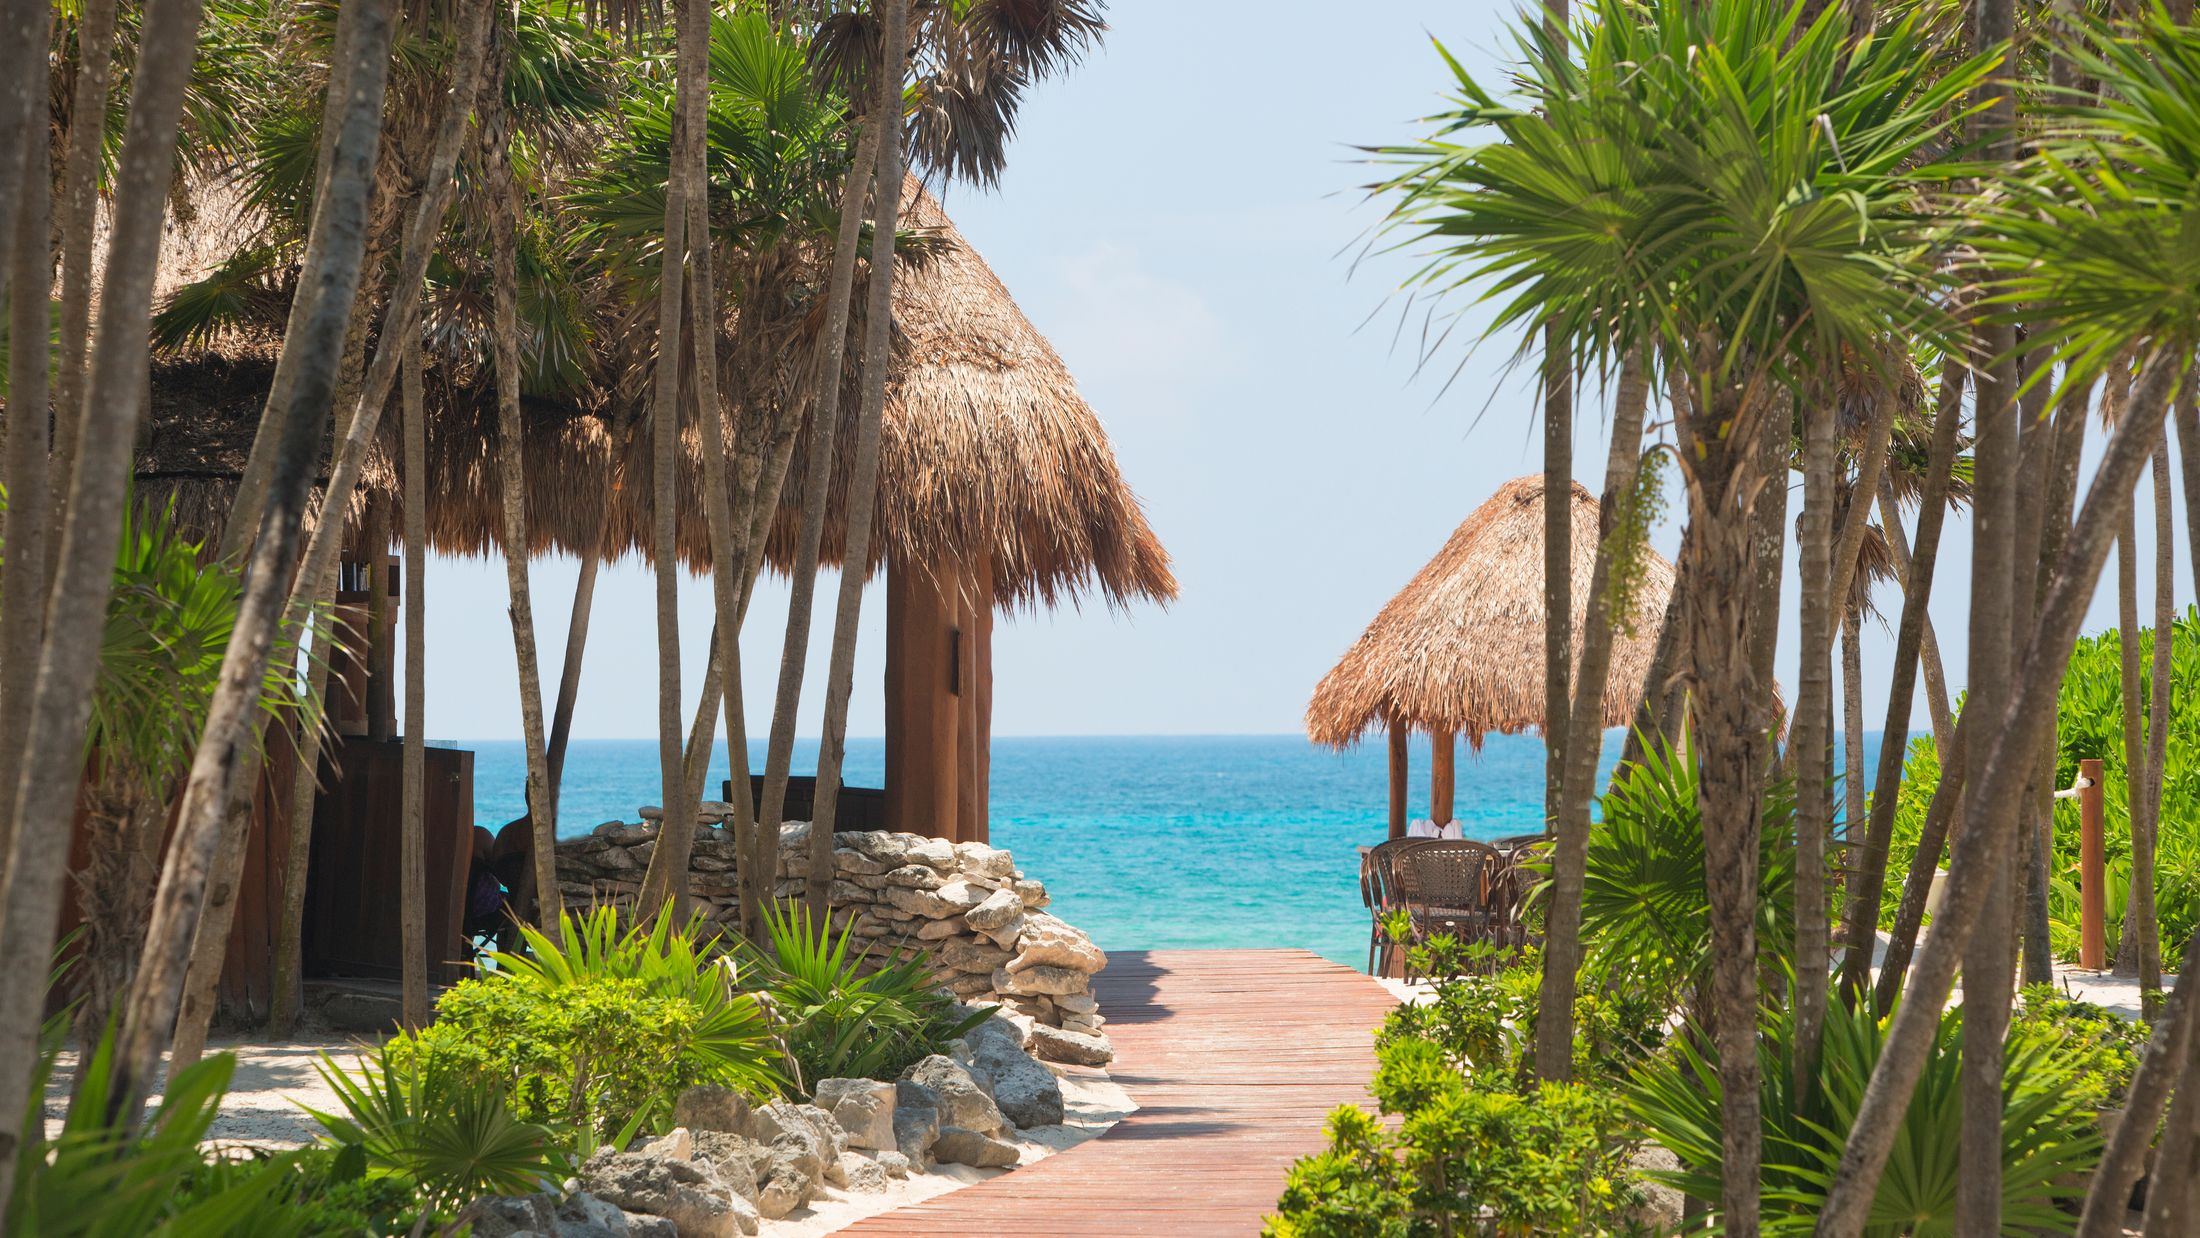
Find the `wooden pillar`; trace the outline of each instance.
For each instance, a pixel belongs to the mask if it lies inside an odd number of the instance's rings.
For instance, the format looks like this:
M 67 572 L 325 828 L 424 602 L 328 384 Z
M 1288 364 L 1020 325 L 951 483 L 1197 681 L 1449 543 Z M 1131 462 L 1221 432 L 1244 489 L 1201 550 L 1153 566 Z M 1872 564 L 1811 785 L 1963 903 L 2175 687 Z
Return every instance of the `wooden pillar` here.
M 2081 915 L 2080 967 L 2100 971 L 2106 966 L 2105 947 L 2105 897 L 2102 762 L 2098 759 L 2082 759 L 2079 764 L 2081 837 L 2080 841 Z
M 1432 737 L 1431 800 L 1430 820 L 1440 826 L 1452 822 L 1454 810 L 1456 737 L 1451 731 L 1435 732 Z
M 958 721 L 957 810 L 956 841 L 989 842 L 989 753 L 990 737 L 992 592 L 990 564 L 969 564 L 961 574 L 951 690 L 955 692 Z
M 958 828 L 957 767 L 961 725 L 951 681 L 959 614 L 953 598 L 959 584 L 952 568 L 904 565 L 890 561 L 887 569 L 886 748 L 885 825 L 888 830 L 954 839 Z
M 1388 826 L 1388 837 L 1395 839 L 1405 837 L 1407 819 L 1408 733 L 1403 723 L 1392 721 L 1388 730 L 1389 784 L 1390 796 Z
M 363 562 L 367 569 L 367 682 L 366 715 L 368 736 L 380 742 L 392 739 L 397 733 L 396 685 L 397 597 L 395 593 L 396 561 L 390 553 L 391 536 L 390 505 L 385 501 L 369 499 Z

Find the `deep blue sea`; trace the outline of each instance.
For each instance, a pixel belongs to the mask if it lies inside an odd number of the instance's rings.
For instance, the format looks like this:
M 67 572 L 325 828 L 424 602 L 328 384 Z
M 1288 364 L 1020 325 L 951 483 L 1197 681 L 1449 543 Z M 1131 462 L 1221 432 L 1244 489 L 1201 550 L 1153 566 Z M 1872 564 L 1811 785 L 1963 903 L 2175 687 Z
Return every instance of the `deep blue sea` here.
M 1379 741 L 1342 754 L 1314 747 L 1298 735 L 1260 736 L 995 738 L 992 753 L 991 841 L 1014 852 L 1022 869 L 1046 883 L 1057 913 L 1109 949 L 1296 945 L 1356 967 L 1364 962 L 1367 920 L 1358 896 L 1356 846 L 1383 839 L 1387 803 L 1386 752 Z M 1491 736 L 1479 756 L 1463 751 L 1457 763 L 1456 812 L 1470 837 L 1495 838 L 1541 828 L 1544 748 L 1536 736 Z M 635 820 L 638 806 L 659 802 L 656 747 L 650 740 L 575 740 L 569 751 L 561 801 L 561 835 L 580 835 L 605 820 Z M 518 741 L 462 741 L 445 745 L 475 750 L 476 821 L 492 828 L 521 812 L 525 760 Z M 882 740 L 851 739 L 843 776 L 849 785 L 878 786 L 884 765 Z M 1426 816 L 1429 753 L 1424 740 L 1411 751 L 1413 816 Z M 815 771 L 815 741 L 798 742 L 793 772 Z M 1621 731 L 1607 732 L 1604 774 L 1620 753 Z M 722 753 L 709 776 L 713 797 L 726 772 Z M 1877 761 L 1878 734 L 1866 741 L 1867 770 Z M 760 742 L 751 768 L 764 767 Z

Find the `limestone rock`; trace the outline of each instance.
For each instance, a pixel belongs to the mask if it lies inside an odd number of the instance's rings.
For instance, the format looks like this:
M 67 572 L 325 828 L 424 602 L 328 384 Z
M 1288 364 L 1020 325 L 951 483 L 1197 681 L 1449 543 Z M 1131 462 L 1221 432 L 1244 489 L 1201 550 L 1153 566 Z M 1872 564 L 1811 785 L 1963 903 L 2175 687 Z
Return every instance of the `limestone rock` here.
M 770 1147 L 770 1157 L 759 1177 L 755 1204 L 759 1213 L 767 1219 L 779 1219 L 808 1201 L 822 1180 L 827 1162 L 821 1157 L 815 1144 L 805 1140 L 797 1133 L 790 1131 L 773 1141 Z
M 960 909 L 935 892 L 891 885 L 884 891 L 885 905 L 910 916 L 939 920 L 960 914 Z
M 776 1101 L 751 1111 L 745 1133 L 751 1140 L 776 1148 L 783 1138 L 792 1138 L 800 1142 L 820 1166 L 836 1159 L 847 1143 L 846 1133 L 830 1113 L 816 1105 Z
M 683 1126 L 676 1126 L 665 1135 L 648 1140 L 631 1150 L 636 1153 L 668 1160 L 685 1161 L 690 1159 L 693 1151 L 693 1142 L 691 1132 Z
M 1041 913 L 1027 916 L 1016 959 L 1009 964 L 1009 971 L 1019 972 L 1031 967 L 1044 965 L 1091 973 L 1103 970 L 1107 957 L 1084 933 L 1051 915 Z
M 680 1238 L 731 1238 L 754 1231 L 742 1229 L 743 1212 L 731 1202 L 736 1198 L 707 1167 L 692 1162 L 604 1150 L 582 1167 L 579 1184 L 589 1193 L 628 1212 L 642 1212 L 666 1218 L 676 1226 Z
M 982 974 L 960 974 L 945 982 L 944 986 L 954 995 L 960 998 L 971 998 L 989 995 L 993 992 L 991 976 Z M 394 1020 L 383 1020 L 384 1025 Z
M 769 1149 L 739 1134 L 706 1130 L 693 1133 L 694 1151 L 691 1159 L 709 1165 L 730 1191 L 746 1199 L 753 1199 L 758 1193 L 758 1178 L 770 1160 Z
M 581 1191 L 565 1199 L 547 1192 L 527 1196 L 483 1199 L 474 1206 L 473 1234 L 486 1238 L 516 1238 L 520 1235 L 539 1235 L 543 1238 L 634 1238 L 635 1234 L 654 1232 L 661 1224 L 664 1235 L 673 1238 L 673 1227 L 662 1218 L 646 1217 L 654 1225 L 637 1227 L 643 1217 L 632 1217 L 613 1204 Z
M 910 1068 L 904 1077 L 929 1088 L 938 1098 L 941 1128 L 957 1127 L 989 1134 L 1001 1128 L 1005 1119 L 993 1099 L 968 1069 L 950 1057 L 936 1054 L 927 1057 Z
M 895 1147 L 893 1121 L 897 1090 L 893 1084 L 867 1079 L 826 1079 L 817 1083 L 814 1093 L 817 1106 L 829 1113 L 845 1133 L 847 1146 L 863 1149 L 891 1149 Z
M 961 1164 L 981 1168 L 1003 1168 L 1015 1165 L 1020 1157 L 1016 1145 L 977 1131 L 951 1126 L 942 1130 L 934 1144 L 933 1153 L 936 1160 L 945 1164 Z
M 1106 1066 L 1113 1058 L 1112 1048 L 1104 1038 L 1038 1023 L 1032 1029 L 1030 1047 L 1035 1056 L 1045 1060 L 1085 1066 Z
M 1078 993 L 1086 991 L 1089 982 L 1085 973 L 1055 966 L 1040 964 L 1013 971 L 1006 967 L 994 973 L 992 981 L 994 991 L 1006 995 L 1034 996 Z
M 833 856 L 835 871 L 845 875 L 869 877 L 884 875 L 888 870 L 888 866 L 852 848 L 836 847 Z
M 883 1193 L 888 1187 L 889 1173 L 878 1162 L 852 1152 L 842 1154 L 838 1164 L 840 1184 L 847 1190 L 854 1193 L 871 1194 Z
M 887 871 L 884 875 L 888 885 L 921 890 L 936 890 L 945 883 L 938 870 L 922 864 L 905 864 Z
M 922 941 L 937 941 L 953 938 L 963 934 L 965 930 L 963 925 L 952 919 L 927 921 L 917 929 L 917 938 Z
M 1002 880 L 1013 880 L 1016 874 L 1013 857 L 1009 852 L 994 848 L 987 844 L 973 841 L 954 844 L 954 849 L 960 868 L 966 873 Z
M 961 877 L 953 877 L 943 884 L 936 892 L 942 900 L 955 908 L 957 914 L 964 914 L 982 904 L 991 895 L 990 891 Z
M 902 1179 L 907 1178 L 914 1168 L 908 1158 L 898 1151 L 889 1150 L 880 1152 L 873 1158 L 873 1162 L 891 1179 Z
M 1018 878 L 1012 887 L 1027 909 L 1038 909 L 1047 906 L 1050 900 L 1042 883 L 1034 879 L 1026 879 Z
M 997 947 L 1005 951 L 1014 952 L 1027 918 L 1022 914 L 1018 914 L 998 928 L 981 934 Z
M 965 923 L 978 932 L 991 933 L 1023 915 L 1023 903 L 1014 893 L 1004 890 L 995 890 L 976 906 L 966 912 L 963 918 Z
M 914 1166 L 929 1164 L 930 1150 L 941 1126 L 939 1097 L 931 1088 L 911 1080 L 904 1080 L 896 1084 L 897 1099 L 894 1120 L 896 1151 Z
M 621 1216 L 626 1220 L 628 1238 L 680 1238 L 677 1226 L 667 1218 L 641 1213 L 622 1212 Z M 752 1229 L 744 1229 L 743 1233 L 753 1233 Z M 747 1201 L 740 1201 L 744 1206 Z M 753 1214 L 753 1207 L 748 1210 Z
M 1098 1010 L 1098 1002 L 1088 993 L 1075 993 L 1055 996 L 1052 1002 L 1058 1009 L 1066 1013 L 1077 1014 L 1095 1014 Z
M 935 954 L 934 961 L 938 966 L 960 973 L 972 973 L 988 975 L 1004 965 L 1010 957 L 1007 951 L 988 945 L 966 940 L 957 940 L 951 942 Z
M 965 1035 L 972 1073 L 988 1081 L 993 1100 L 1003 1115 L 1021 1129 L 1059 1124 L 1064 1118 L 1064 1103 L 1058 1079 L 1024 1050 L 1017 1030 L 1003 1018 L 998 1016 Z

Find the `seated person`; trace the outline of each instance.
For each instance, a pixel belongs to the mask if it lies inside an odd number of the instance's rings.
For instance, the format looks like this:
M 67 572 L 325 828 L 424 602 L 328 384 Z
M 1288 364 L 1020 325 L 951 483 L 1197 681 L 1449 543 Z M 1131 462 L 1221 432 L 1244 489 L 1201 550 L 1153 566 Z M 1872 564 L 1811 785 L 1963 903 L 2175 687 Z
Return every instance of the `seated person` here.
M 469 933 L 492 933 L 503 926 L 507 901 L 506 888 L 493 867 L 494 839 L 487 829 L 477 826 L 472 829 L 472 847 L 469 865 L 465 909 L 465 920 Z

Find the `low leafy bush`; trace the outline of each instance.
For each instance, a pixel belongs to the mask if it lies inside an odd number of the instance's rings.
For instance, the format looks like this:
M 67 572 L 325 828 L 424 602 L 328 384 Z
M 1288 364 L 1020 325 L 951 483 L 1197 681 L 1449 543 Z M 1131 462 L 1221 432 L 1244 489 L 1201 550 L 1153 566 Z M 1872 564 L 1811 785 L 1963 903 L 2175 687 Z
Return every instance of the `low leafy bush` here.
M 2064 1086 L 2070 1091 L 2072 1100 L 2101 1110 L 2121 1107 L 2151 1033 L 2148 1025 L 2093 1004 L 2071 999 L 2048 984 L 2025 987 L 2007 1035 L 2011 1047 L 2052 1053 L 2069 1074 Z
M 1828 1013 L 1816 1086 L 1799 1097 L 1792 1086 L 1792 1021 L 1775 1019 L 1761 1037 L 1764 1232 L 1806 1234 L 1813 1228 L 1884 1040 L 1883 1022 L 1834 1002 Z M 2081 1195 L 2102 1148 L 2092 1103 L 2074 1082 L 2086 1069 L 2087 1051 L 2064 1049 L 2027 1035 L 2011 1038 L 2005 1065 L 2003 1135 L 2003 1221 L 2006 1232 L 2068 1232 L 2070 1217 L 2057 1206 Z M 1865 1233 L 1873 1238 L 1953 1233 L 1961 1118 L 1961 1012 L 1945 1015 L 1872 1202 Z M 1670 1052 L 1638 1072 L 1630 1106 L 1645 1130 L 1679 1159 L 1681 1170 L 1657 1176 L 1687 1195 L 1716 1207 L 1720 1194 L 1722 1086 L 1716 1063 L 1700 1048 L 1701 1034 L 1676 1036 Z
M 709 955 L 696 922 L 676 927 L 664 916 L 649 928 L 623 928 L 614 909 L 600 908 L 564 917 L 557 938 L 523 927 L 526 951 L 494 954 L 495 969 L 455 985 L 438 1000 L 436 1021 L 412 1040 L 392 1042 L 395 1053 L 421 1056 L 439 1074 L 494 1083 L 521 1122 L 560 1122 L 602 1137 L 625 1128 L 659 1129 L 669 1120 L 673 1102 L 687 1087 L 708 1082 L 758 1096 L 775 1094 L 780 1086 L 771 1031 L 753 996 L 736 988 L 731 971 Z
M 1381 1113 L 1399 1119 L 1394 1132 L 1359 1107 L 1342 1107 L 1329 1117 L 1329 1149 L 1296 1164 L 1266 1232 L 1279 1238 L 1388 1238 L 1469 1232 L 1602 1234 L 1627 1232 L 1640 1195 L 1628 1158 L 1636 1141 L 1614 1081 L 1657 1044 L 1660 1009 L 1645 1003 L 1584 993 L 1576 1007 L 1576 1073 L 1581 1082 L 1555 1085 L 1532 1080 L 1532 1048 L 1540 972 L 1533 959 L 1483 974 L 1468 972 L 1437 981 L 1431 1003 L 1395 1008 L 1377 1034 L 1377 1068 L 1370 1090 Z
M 483 1194 L 524 1194 L 553 1187 L 569 1168 L 551 1129 L 516 1119 L 495 1079 L 458 1071 L 435 1054 L 421 1052 L 410 1038 L 400 1037 L 361 1059 L 356 1075 L 325 1059 L 319 1069 L 344 1108 L 342 1115 L 308 1110 L 327 1133 L 326 1141 L 347 1164 L 357 1164 L 360 1179 L 398 1181 L 431 1212 L 449 1215 Z
M 992 1014 L 990 1006 L 975 1014 L 959 1014 L 952 998 L 937 987 L 928 960 L 919 952 L 884 960 L 874 959 L 867 949 L 850 950 L 854 940 L 848 927 L 835 934 L 829 924 L 814 926 L 806 908 L 791 902 L 765 909 L 769 948 L 744 951 L 742 983 L 762 991 L 784 1042 L 786 1077 L 796 1092 L 806 1096 L 818 1080 L 829 1078 L 896 1079 L 909 1066 L 944 1047 Z
M 240 1159 L 225 1157 L 210 1160 L 185 1180 L 178 1197 L 186 1204 L 241 1189 L 266 1188 L 255 1216 L 235 1232 L 264 1236 L 296 1235 L 317 1238 L 374 1238 L 407 1232 L 422 1209 L 411 1183 L 399 1177 L 370 1175 L 363 1151 L 315 1148 L 276 1157 L 260 1152 Z

